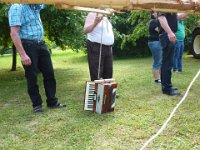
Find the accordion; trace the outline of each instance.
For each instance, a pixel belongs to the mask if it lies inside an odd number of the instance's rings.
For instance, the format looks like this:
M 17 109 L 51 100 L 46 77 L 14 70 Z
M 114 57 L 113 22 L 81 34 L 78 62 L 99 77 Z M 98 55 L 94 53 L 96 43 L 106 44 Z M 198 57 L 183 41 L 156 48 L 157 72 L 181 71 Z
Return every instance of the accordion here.
M 114 111 L 116 94 L 117 84 L 114 79 L 101 79 L 103 80 L 87 81 L 86 82 L 85 88 L 84 105 L 84 110 L 87 110 L 95 112 L 100 114 L 103 113 L 110 112 Z

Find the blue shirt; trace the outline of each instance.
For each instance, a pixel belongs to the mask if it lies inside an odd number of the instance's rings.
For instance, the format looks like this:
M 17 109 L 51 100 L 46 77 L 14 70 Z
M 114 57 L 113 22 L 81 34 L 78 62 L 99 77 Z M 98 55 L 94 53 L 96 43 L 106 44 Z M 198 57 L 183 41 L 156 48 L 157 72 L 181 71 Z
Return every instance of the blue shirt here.
M 14 26 L 20 26 L 19 35 L 21 39 L 36 40 L 41 40 L 43 39 L 43 35 L 44 33 L 42 23 L 40 17 L 40 10 L 44 8 L 44 5 L 32 4 L 13 4 L 10 8 L 9 13 L 8 11 L 9 20 L 9 24 L 11 27 Z

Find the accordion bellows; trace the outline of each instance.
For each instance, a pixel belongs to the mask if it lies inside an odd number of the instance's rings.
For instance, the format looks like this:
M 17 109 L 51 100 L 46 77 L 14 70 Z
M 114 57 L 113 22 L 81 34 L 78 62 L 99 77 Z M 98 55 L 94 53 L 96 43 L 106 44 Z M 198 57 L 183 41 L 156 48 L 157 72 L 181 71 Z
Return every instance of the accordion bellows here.
M 116 92 L 117 88 L 117 84 L 114 79 L 104 79 L 104 80 L 86 81 L 85 89 L 84 104 L 84 110 L 92 111 L 100 114 L 103 113 L 110 112 L 114 111 L 115 105 Z

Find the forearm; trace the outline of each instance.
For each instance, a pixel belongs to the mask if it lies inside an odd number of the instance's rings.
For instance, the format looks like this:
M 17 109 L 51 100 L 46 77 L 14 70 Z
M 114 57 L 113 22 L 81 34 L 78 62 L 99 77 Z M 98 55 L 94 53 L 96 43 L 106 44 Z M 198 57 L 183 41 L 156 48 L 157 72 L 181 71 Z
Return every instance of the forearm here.
M 101 15 L 99 16 L 98 14 L 94 13 L 90 14 L 89 14 L 86 19 L 84 27 L 84 31 L 85 33 L 89 33 L 92 32 L 95 27 L 100 23 L 103 18 L 103 16 Z
M 164 29 L 164 31 L 168 33 L 168 34 L 173 33 L 170 27 L 169 26 L 167 21 L 165 17 L 164 16 L 160 16 L 159 18 L 158 16 L 158 19 L 162 28 Z
M 98 24 L 94 23 L 86 27 L 84 27 L 84 31 L 85 33 L 89 33 L 93 31 L 93 30 L 96 26 Z
M 20 57 L 24 57 L 22 56 L 26 55 L 26 53 L 22 45 L 21 39 L 20 38 L 18 34 L 16 33 L 11 33 L 10 36 L 11 34 L 11 38 L 15 46 L 19 53 Z

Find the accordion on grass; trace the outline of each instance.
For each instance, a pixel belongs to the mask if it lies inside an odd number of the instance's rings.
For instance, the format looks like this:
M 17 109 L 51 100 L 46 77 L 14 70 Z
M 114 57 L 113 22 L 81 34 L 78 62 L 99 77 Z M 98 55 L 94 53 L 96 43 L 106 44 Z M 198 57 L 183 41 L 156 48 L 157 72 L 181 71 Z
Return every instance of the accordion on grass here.
M 99 114 L 103 113 L 110 112 L 114 111 L 116 94 L 117 84 L 114 79 L 101 79 L 103 80 L 87 81 L 86 82 L 85 88 L 84 105 L 84 110 L 87 110 L 99 113 Z

